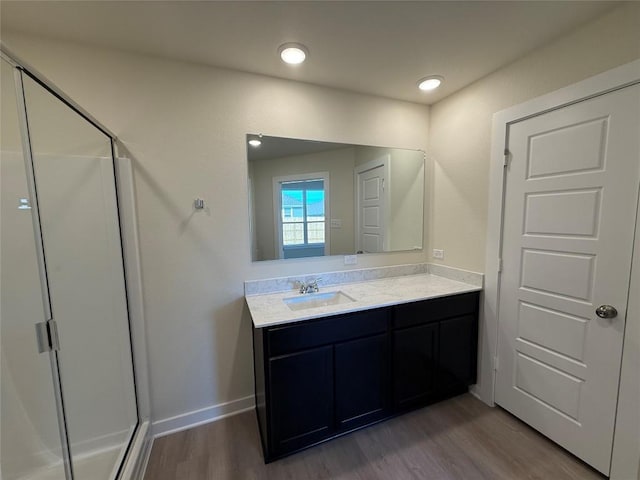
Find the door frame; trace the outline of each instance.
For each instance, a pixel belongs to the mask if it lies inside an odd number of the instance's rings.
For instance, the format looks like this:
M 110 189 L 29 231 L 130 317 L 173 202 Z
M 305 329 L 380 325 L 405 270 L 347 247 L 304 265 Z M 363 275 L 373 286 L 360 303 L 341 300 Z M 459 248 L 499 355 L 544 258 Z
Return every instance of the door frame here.
M 381 166 L 383 167 L 386 183 L 383 187 L 383 195 L 382 199 L 384 207 L 383 214 L 383 251 L 388 251 L 390 242 L 389 214 L 390 205 L 391 163 L 391 158 L 390 154 L 385 154 L 380 157 L 359 165 L 354 168 L 354 193 L 355 227 L 355 240 L 356 252 L 361 250 L 360 239 L 360 224 L 361 220 L 360 209 L 360 185 L 359 178 L 361 174 L 365 172 Z
M 478 382 L 472 392 L 490 406 L 494 406 L 499 320 L 498 316 L 502 246 L 503 213 L 506 178 L 504 168 L 509 159 L 505 147 L 508 137 L 508 129 L 511 124 L 626 87 L 640 82 L 640 60 L 636 60 L 561 89 L 498 112 L 493 115 L 490 166 L 487 238 L 485 257 L 485 280 L 479 330 L 479 359 Z M 637 308 L 628 312 L 623 346 L 622 373 L 619 389 L 619 404 L 638 404 L 638 390 L 640 382 L 634 375 L 638 368 L 634 364 L 640 356 L 640 345 L 629 341 L 628 331 L 637 331 L 640 318 Z M 633 477 L 638 475 L 640 455 L 640 439 L 632 432 L 617 428 L 614 435 L 613 458 L 610 478 L 629 478 L 629 472 L 634 472 Z M 638 416 L 633 410 L 619 408 L 616 417 L 616 426 L 627 424 L 637 424 Z M 631 269 L 636 272 L 640 266 L 640 252 L 635 250 Z

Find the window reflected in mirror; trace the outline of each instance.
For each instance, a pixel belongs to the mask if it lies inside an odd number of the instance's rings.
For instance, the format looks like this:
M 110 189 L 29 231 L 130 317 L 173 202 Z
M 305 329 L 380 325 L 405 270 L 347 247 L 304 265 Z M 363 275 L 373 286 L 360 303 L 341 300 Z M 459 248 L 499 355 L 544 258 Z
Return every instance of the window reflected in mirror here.
M 311 256 L 321 256 L 325 255 L 326 223 L 325 213 L 328 209 L 326 203 L 327 199 L 325 192 L 326 175 L 320 174 L 311 174 L 309 179 L 303 176 L 293 179 L 276 178 L 274 186 L 279 198 L 279 203 L 275 205 L 281 220 L 278 224 L 277 230 L 280 258 L 299 258 Z

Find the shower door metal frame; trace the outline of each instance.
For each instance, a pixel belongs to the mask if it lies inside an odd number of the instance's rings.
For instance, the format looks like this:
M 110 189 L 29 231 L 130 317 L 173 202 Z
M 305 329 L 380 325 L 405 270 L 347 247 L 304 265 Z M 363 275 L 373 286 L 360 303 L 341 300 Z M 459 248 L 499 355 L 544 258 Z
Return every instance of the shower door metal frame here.
M 136 375 L 136 364 L 133 344 L 129 292 L 127 281 L 127 269 L 122 228 L 121 201 L 119 194 L 117 172 L 117 137 L 91 115 L 34 69 L 21 61 L 2 44 L 0 44 L 0 56 L 13 67 L 17 102 L 18 117 L 28 191 L 31 199 L 33 229 L 46 327 L 51 341 L 51 332 L 57 332 L 51 304 L 45 251 L 42 233 L 35 173 L 23 79 L 26 75 L 109 138 L 111 159 L 113 166 L 116 203 L 116 213 L 119 231 L 128 332 L 136 413 L 136 423 L 127 444 L 120 457 L 121 461 L 117 470 L 116 479 L 121 479 L 127 458 L 141 425 L 141 416 Z M 49 345 L 48 353 L 50 362 L 64 469 L 66 480 L 74 480 L 73 468 L 63 393 L 60 375 L 60 364 L 56 345 Z
M 47 331 L 52 327 L 51 322 L 53 321 L 49 291 L 47 273 L 41 227 L 37 192 L 35 181 L 32 150 L 28 130 L 21 66 L 11 63 L 14 69 L 14 78 L 16 93 L 18 120 L 22 146 L 28 192 L 31 200 L 31 214 L 39 276 L 43 309 L 45 316 L 44 321 L 47 325 Z M 69 443 L 59 371 L 59 365 L 56 348 L 50 348 L 48 353 L 53 383 L 53 388 L 56 410 L 58 418 L 58 425 L 65 476 L 68 479 L 73 479 L 73 469 L 70 459 Z M 2 56 L 6 61 L 6 56 Z

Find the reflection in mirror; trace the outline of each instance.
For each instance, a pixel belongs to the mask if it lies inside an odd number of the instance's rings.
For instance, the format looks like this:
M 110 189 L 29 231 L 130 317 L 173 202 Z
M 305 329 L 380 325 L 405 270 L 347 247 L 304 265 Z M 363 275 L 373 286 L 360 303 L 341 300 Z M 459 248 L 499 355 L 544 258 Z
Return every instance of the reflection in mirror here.
M 373 253 L 422 249 L 423 235 L 424 171 L 424 151 L 323 142 L 248 134 L 247 144 L 250 227 L 253 261 L 364 253 Z

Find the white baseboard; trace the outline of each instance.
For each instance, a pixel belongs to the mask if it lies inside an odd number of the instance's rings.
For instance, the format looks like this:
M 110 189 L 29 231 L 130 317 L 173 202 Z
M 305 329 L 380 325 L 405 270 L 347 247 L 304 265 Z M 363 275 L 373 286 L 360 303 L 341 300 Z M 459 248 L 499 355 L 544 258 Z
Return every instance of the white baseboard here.
M 477 385 L 472 385 L 469 389 L 469 393 L 476 398 L 487 405 L 491 407 L 495 407 L 495 403 L 485 400 L 481 395 L 478 388 L 477 389 Z
M 156 438 L 160 437 L 208 423 L 230 416 L 238 414 L 254 408 L 255 406 L 255 399 L 254 395 L 245 397 L 193 411 L 176 416 L 156 421 L 152 425 L 152 436 Z

